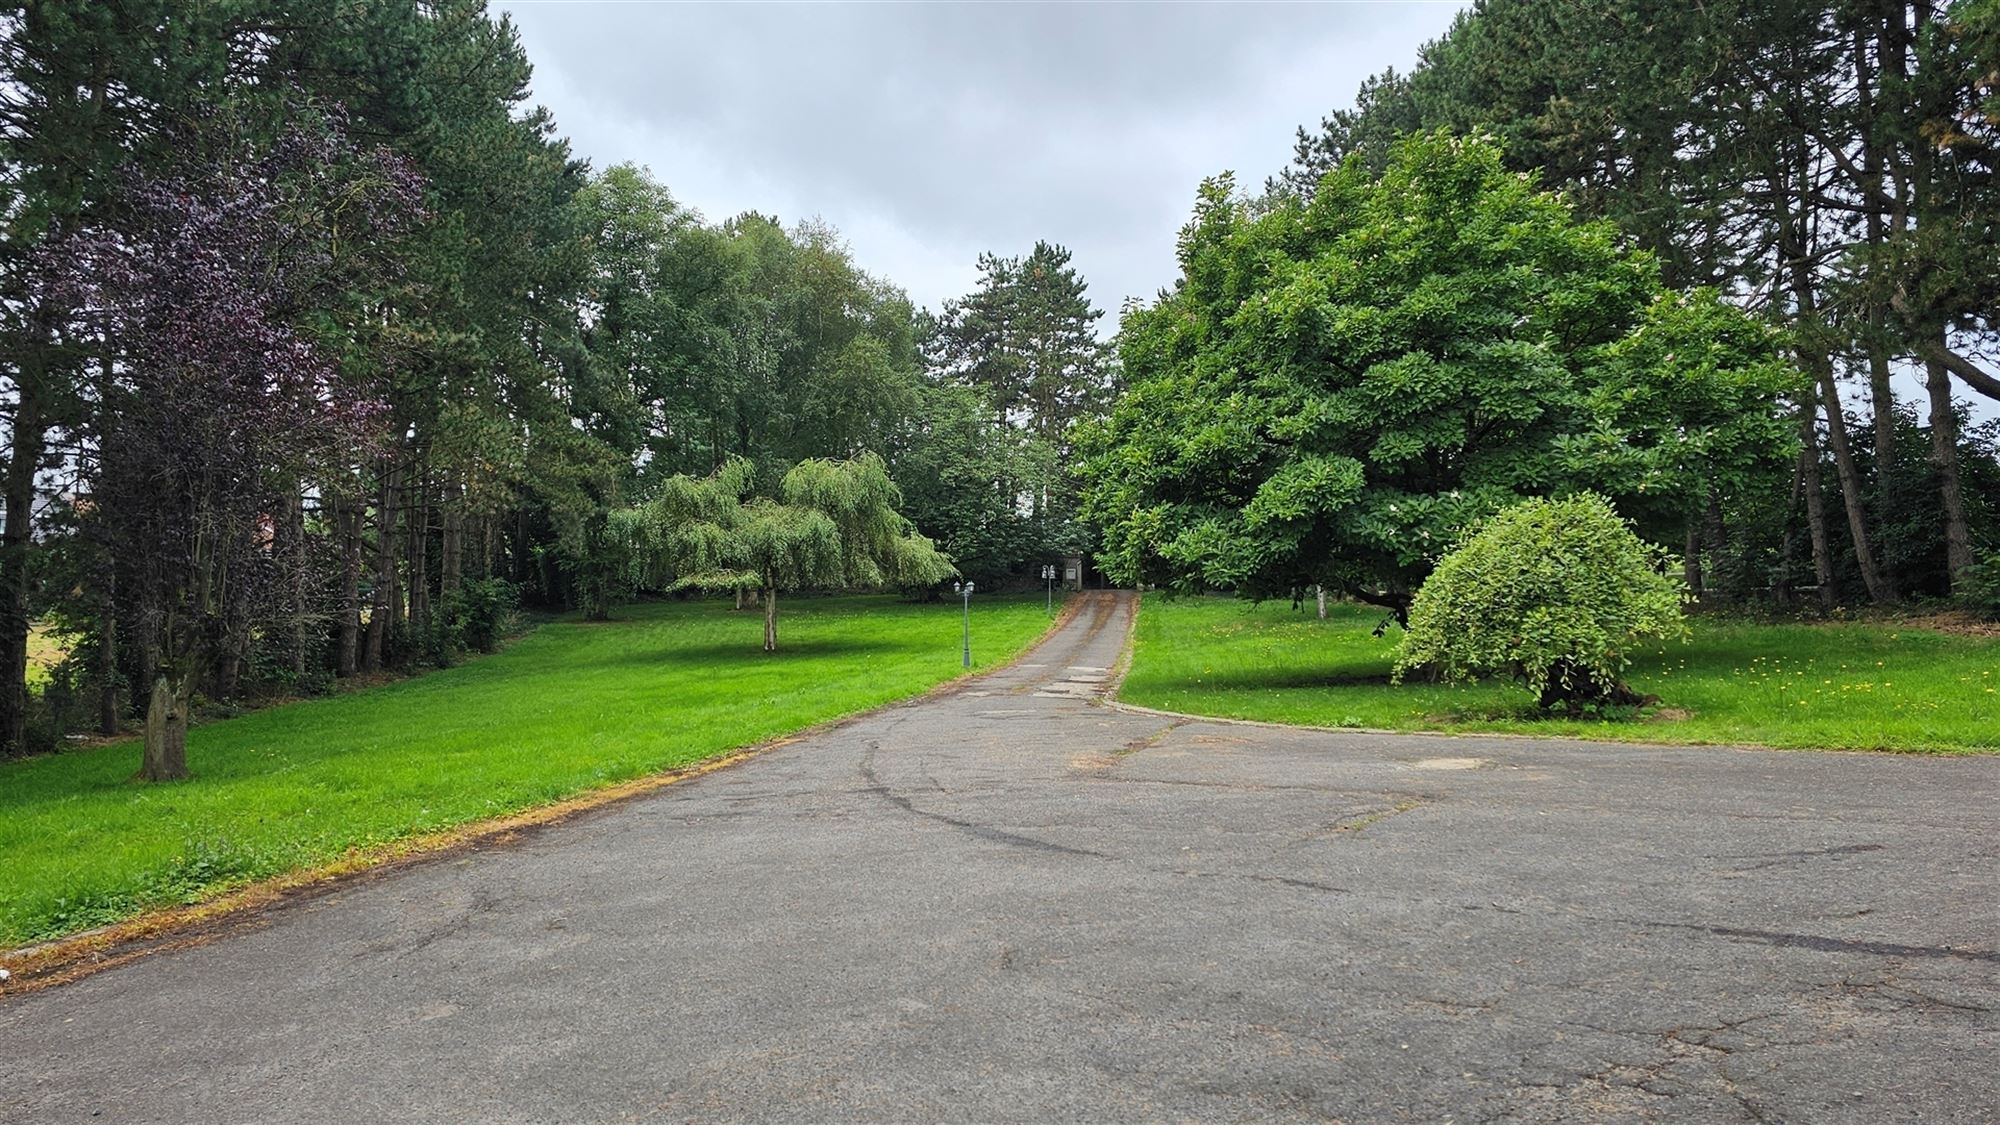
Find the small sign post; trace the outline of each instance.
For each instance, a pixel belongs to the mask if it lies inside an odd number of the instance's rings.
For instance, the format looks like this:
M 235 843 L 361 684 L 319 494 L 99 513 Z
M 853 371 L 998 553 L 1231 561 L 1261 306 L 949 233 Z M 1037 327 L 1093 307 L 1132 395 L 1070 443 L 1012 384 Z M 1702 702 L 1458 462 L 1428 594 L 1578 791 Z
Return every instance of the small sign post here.
M 1053 583 L 1057 573 L 1057 567 L 1052 564 L 1046 564 L 1041 569 L 1041 575 L 1045 580 L 1048 586 L 1047 595 L 1047 610 L 1049 614 L 1053 615 L 1053 601 L 1052 597 Z

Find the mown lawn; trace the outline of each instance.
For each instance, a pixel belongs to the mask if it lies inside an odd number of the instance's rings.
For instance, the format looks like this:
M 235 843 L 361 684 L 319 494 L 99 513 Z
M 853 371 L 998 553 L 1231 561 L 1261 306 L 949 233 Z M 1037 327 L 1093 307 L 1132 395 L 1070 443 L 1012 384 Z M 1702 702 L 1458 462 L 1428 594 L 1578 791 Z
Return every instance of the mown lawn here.
M 28 660 L 26 681 L 31 688 L 39 688 L 49 681 L 52 669 L 67 657 L 74 638 L 56 631 L 48 625 L 38 622 L 31 627 L 28 637 Z
M 0 765 L 0 948 L 56 936 L 337 858 L 349 850 L 489 818 L 713 756 L 829 719 L 912 695 L 961 673 L 958 601 L 925 605 L 873 598 L 789 599 L 782 605 L 780 652 L 761 652 L 761 615 L 716 602 L 645 605 L 620 609 L 612 622 L 555 621 L 491 657 L 380 687 L 277 707 L 195 728 L 189 740 L 190 782 L 151 786 L 133 782 L 140 749 L 131 741 Z M 1049 626 L 1041 594 L 1030 597 L 973 599 L 974 664 L 987 667 L 1013 656 Z
M 1351 605 L 1332 606 L 1325 622 L 1282 601 L 1257 604 L 1222 598 L 1169 599 L 1149 594 L 1140 609 L 1134 665 L 1119 695 L 1130 703 L 1189 713 L 1333 727 L 1526 733 L 1647 742 L 1751 744 L 1778 747 L 1959 752 L 2000 750 L 2000 641 L 1874 623 L 1767 625 L 1696 620 L 1689 643 L 1651 646 L 1638 656 L 1628 679 L 1640 692 L 1660 696 L 1660 705 L 1628 719 L 1573 721 L 1540 717 L 1525 690 L 1506 682 L 1453 685 L 1388 682 L 1398 630 L 1372 635 L 1384 612 Z

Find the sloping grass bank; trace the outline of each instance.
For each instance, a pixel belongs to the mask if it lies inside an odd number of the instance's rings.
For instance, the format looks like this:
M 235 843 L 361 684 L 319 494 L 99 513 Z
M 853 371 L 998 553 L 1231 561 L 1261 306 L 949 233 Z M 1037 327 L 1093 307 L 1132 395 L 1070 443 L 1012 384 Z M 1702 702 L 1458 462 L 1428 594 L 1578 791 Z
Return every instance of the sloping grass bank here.
M 1879 623 L 1765 625 L 1696 619 L 1689 643 L 1651 646 L 1638 656 L 1628 679 L 1640 692 L 1660 696 L 1660 705 L 1628 720 L 1563 720 L 1537 715 L 1525 690 L 1503 681 L 1461 685 L 1388 682 L 1398 630 L 1373 636 L 1384 612 L 1354 605 L 1332 605 L 1326 622 L 1279 601 L 1258 605 L 1226 598 L 1169 599 L 1148 595 L 1139 616 L 1134 663 L 1119 695 L 1131 703 L 1179 712 L 1331 727 L 1514 733 L 1648 742 L 1750 744 L 1776 747 L 1951 752 L 2000 751 L 2000 641 Z
M 566 620 L 548 624 L 499 653 L 447 670 L 335 697 L 284 705 L 196 728 L 189 737 L 190 782 L 150 786 L 131 781 L 140 753 L 132 741 L 0 765 L 0 948 L 61 936 L 160 906 L 190 902 L 242 883 L 328 862 L 350 851 L 494 817 L 703 759 L 921 692 L 961 673 L 959 604 L 912 605 L 887 597 L 785 600 L 779 653 L 761 652 L 761 615 L 714 602 L 626 606 L 608 624 Z M 974 599 L 974 663 L 981 668 L 1009 659 L 1048 628 L 1042 597 Z

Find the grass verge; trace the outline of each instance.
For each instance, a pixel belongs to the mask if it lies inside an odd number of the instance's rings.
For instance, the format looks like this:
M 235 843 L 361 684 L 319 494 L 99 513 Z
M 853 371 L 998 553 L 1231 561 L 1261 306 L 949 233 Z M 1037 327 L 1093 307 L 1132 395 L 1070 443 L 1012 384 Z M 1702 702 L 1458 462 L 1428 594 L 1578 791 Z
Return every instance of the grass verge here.
M 778 654 L 760 651 L 761 616 L 719 603 L 666 603 L 627 607 L 610 623 L 558 620 L 499 653 L 444 671 L 326 699 L 288 704 L 196 728 L 189 738 L 190 782 L 151 786 L 132 782 L 139 750 L 130 740 L 0 766 L 0 948 L 47 940 L 163 907 L 203 901 L 236 887 L 553 802 L 702 761 L 812 725 L 912 696 L 960 674 L 956 605 L 915 605 L 878 598 L 786 599 Z M 1039 597 L 974 599 L 975 667 L 1006 661 L 1047 630 L 1049 620 Z
M 1137 705 L 1187 713 L 1330 727 L 1511 733 L 1659 743 L 1712 743 L 1779 747 L 1944 752 L 1993 752 L 2000 742 L 2000 639 L 1951 635 L 1895 623 L 1755 624 L 1696 619 L 1690 643 L 1650 646 L 1637 655 L 1628 679 L 1640 692 L 1660 696 L 1660 704 L 1626 720 L 1567 720 L 1539 716 L 1525 690 L 1504 681 L 1457 685 L 1388 682 L 1398 630 L 1372 635 L 1384 612 L 1354 605 L 1332 605 L 1324 622 L 1281 601 L 1257 605 L 1232 599 L 1147 597 L 1138 619 L 1135 659 L 1119 696 Z

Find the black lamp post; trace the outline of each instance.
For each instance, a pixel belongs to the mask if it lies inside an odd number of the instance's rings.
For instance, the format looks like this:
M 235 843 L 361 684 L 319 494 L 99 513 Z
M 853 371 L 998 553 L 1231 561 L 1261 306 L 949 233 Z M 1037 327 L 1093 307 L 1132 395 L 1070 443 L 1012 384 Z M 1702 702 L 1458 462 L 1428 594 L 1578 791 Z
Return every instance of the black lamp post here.
M 962 596 L 963 618 L 963 667 L 969 669 L 971 665 L 969 637 L 969 601 L 974 589 L 974 583 L 970 581 L 954 582 L 953 590 Z

